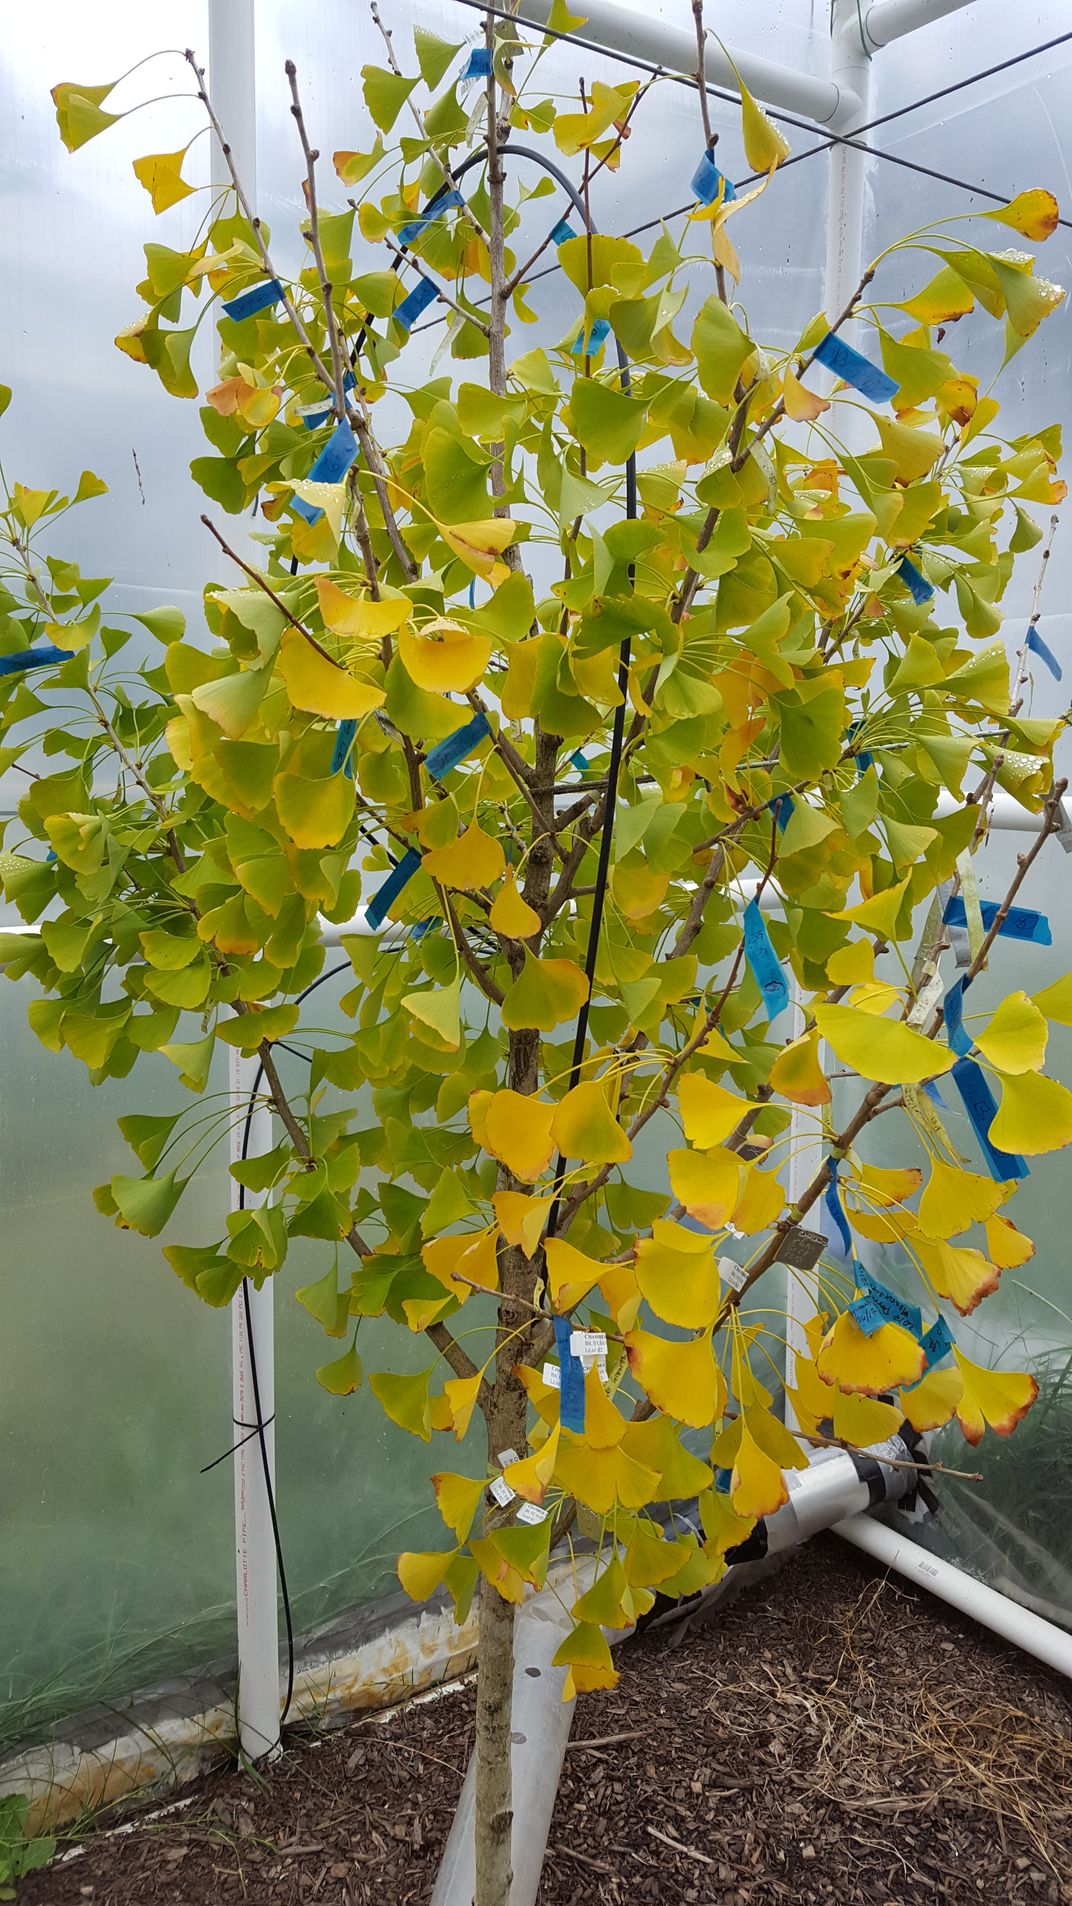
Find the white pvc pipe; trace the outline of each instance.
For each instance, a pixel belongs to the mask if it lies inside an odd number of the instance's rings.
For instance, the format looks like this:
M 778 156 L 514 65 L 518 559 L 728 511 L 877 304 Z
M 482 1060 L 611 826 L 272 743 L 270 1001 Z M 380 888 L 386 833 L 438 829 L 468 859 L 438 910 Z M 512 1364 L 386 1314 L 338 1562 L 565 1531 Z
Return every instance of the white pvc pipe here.
M 924 1587 L 936 1596 L 1065 1676 L 1072 1677 L 1072 1635 L 900 1535 L 894 1529 L 865 1515 L 858 1515 L 834 1525 L 834 1532 L 918 1586 Z
M 875 50 L 890 44 L 895 40 L 974 4 L 974 0 L 872 0 L 872 5 L 864 8 L 862 22 L 864 37 L 869 48 Z
M 677 26 L 617 0 L 583 0 L 583 21 L 578 33 L 613 52 L 632 55 L 673 72 L 694 77 L 696 69 L 696 43 L 693 29 Z M 832 81 L 792 70 L 750 53 L 733 53 L 734 61 L 746 86 L 759 100 L 826 125 L 840 112 L 858 115 L 859 103 Z M 718 42 L 709 34 L 705 54 L 705 72 L 709 83 L 736 92 L 737 84 L 733 68 Z M 522 0 L 517 24 L 546 25 L 551 12 L 553 0 Z
M 863 270 L 865 184 L 868 153 L 858 144 L 833 146 L 828 161 L 827 241 L 824 286 L 824 310 L 832 322 L 841 314 L 858 286 Z M 856 0 L 833 0 L 830 74 L 839 93 L 858 102 L 858 110 L 839 110 L 833 121 L 837 130 L 846 130 L 852 121 L 870 116 L 870 63 L 861 39 Z M 840 423 L 847 437 L 860 427 L 854 407 Z M 845 327 L 845 334 L 851 336 L 852 326 Z

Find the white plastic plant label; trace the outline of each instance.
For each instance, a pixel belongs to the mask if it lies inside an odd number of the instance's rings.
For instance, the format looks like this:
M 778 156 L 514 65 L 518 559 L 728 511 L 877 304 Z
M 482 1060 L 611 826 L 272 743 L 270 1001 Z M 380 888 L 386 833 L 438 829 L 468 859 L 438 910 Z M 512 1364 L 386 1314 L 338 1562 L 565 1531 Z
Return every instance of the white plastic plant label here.
M 542 1380 L 545 1386 L 554 1389 L 561 1389 L 561 1372 L 559 1366 L 551 1363 L 545 1363 L 541 1372 Z
M 503 1477 L 499 1476 L 493 1479 L 489 1485 L 489 1491 L 496 1503 L 502 1507 L 506 1507 L 515 1498 L 515 1492 L 505 1481 Z
M 739 1292 L 743 1290 L 748 1280 L 748 1273 L 733 1260 L 727 1257 L 719 1257 L 718 1262 L 718 1270 L 723 1283 L 735 1291 Z
M 570 1351 L 573 1356 L 593 1362 L 598 1358 L 606 1358 L 608 1345 L 605 1332 L 585 1330 L 573 1330 L 570 1337 Z
M 541 1523 L 547 1519 L 548 1511 L 539 1505 L 526 1501 L 522 1503 L 517 1513 L 517 1520 L 521 1523 L 533 1525 Z

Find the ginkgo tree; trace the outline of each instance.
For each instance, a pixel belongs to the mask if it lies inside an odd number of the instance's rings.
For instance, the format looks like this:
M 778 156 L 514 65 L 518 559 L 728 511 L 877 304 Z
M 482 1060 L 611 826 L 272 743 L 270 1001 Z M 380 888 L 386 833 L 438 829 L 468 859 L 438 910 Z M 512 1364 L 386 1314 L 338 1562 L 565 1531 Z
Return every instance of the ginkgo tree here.
M 319 1241 L 324 1273 L 297 1294 L 336 1344 L 317 1377 L 340 1398 L 362 1385 L 361 1321 L 374 1316 L 427 1343 L 426 1367 L 370 1371 L 367 1387 L 402 1433 L 444 1440 L 441 1549 L 399 1557 L 401 1583 L 418 1600 L 446 1587 L 461 1617 L 479 1593 L 477 1899 L 503 1906 L 510 1874 L 512 1624 L 579 1510 L 595 1563 L 572 1598 L 565 1695 L 615 1682 L 606 1633 L 720 1578 L 729 1551 L 782 1502 L 811 1441 L 855 1446 L 958 1419 L 969 1442 L 1011 1431 L 1036 1395 L 1031 1375 L 981 1367 L 956 1342 L 957 1325 L 1033 1247 L 1007 1213 L 1030 1160 L 1072 1140 L 1072 1092 L 1043 1073 L 1049 1023 L 1072 1024 L 1072 979 L 972 1016 L 967 992 L 1000 932 L 1033 933 L 1018 888 L 1062 816 L 1052 754 L 1062 724 L 1024 714 L 1029 648 L 1010 679 L 1000 600 L 1062 491 L 1055 429 L 1002 440 L 997 399 L 949 355 L 952 325 L 973 311 L 1003 328 L 1008 362 L 1062 301 L 1016 240 L 1044 241 L 1058 218 L 1051 194 L 1035 189 L 971 222 L 952 215 L 886 250 L 842 311 L 817 314 L 787 353 L 751 333 L 736 241 L 755 254 L 785 140 L 741 86 L 744 190 L 722 171 L 707 118 L 701 17 L 695 206 L 643 246 L 591 229 L 591 183 L 627 160 L 651 85 L 594 83 L 572 106 L 542 90 L 541 43 L 496 13 L 464 48 L 415 29 L 412 55 L 363 68 L 353 150 L 336 152 L 330 194 L 287 67 L 305 205 L 303 267 L 288 278 L 237 171 L 187 251 L 148 241 L 141 313 L 115 341 L 140 375 L 196 401 L 191 345 L 206 316 L 217 329 L 222 370 L 200 401 L 207 448 L 192 464 L 219 566 L 197 630 L 168 608 L 139 614 L 142 665 L 103 588 L 51 549 L 51 525 L 105 486 L 87 474 L 72 498 L 13 484 L 4 494 L 0 698 L 5 768 L 21 768 L 26 790 L 4 840 L 3 891 L 38 933 L 4 937 L 7 974 L 37 983 L 29 1019 L 46 1048 L 80 1058 L 98 1083 L 159 1052 L 175 1066 L 178 1111 L 121 1120 L 134 1164 L 95 1195 L 119 1227 L 160 1234 L 226 1116 L 202 1099 L 219 1046 L 256 1056 L 278 1142 L 231 1171 L 260 1201 L 163 1254 L 190 1291 L 216 1307 L 285 1268 L 291 1238 Z M 1038 836 L 999 903 L 981 902 L 973 866 L 996 787 L 1038 815 Z M 324 965 L 320 926 L 359 912 L 382 934 L 343 937 L 355 979 L 330 1034 L 305 1002 Z M 817 1255 L 818 1310 L 784 1389 L 779 1272 Z M 73 151 L 115 122 L 107 83 L 54 88 L 60 135 Z M 526 347 L 529 278 L 553 261 L 572 312 L 558 343 Z M 160 215 L 195 191 L 186 150 L 138 159 L 135 171 Z M 904 1289 L 891 1292 L 861 1261 L 872 1241 L 900 1246 Z M 784 1166 L 802 1142 L 820 1147 L 812 1182 L 789 1204 Z M 231 157 L 194 53 L 191 137 L 206 119 Z M 884 1113 L 885 1145 L 926 1166 L 868 1163 L 866 1128 Z M 424 310 L 442 321 L 431 374 L 409 333 Z M 449 1450 L 480 1416 L 486 1457 L 455 1470 Z M 972 1169 L 945 1122 L 962 1105 L 978 1142 Z M 305 1054 L 301 1090 L 285 1089 L 278 1042 Z M 698 1533 L 659 1511 L 698 1497 Z M 358 1124 L 356 1094 L 369 1087 L 376 1124 Z M 650 1190 L 650 1146 L 664 1162 L 665 1190 Z M 859 1077 L 834 1107 L 831 1072 Z M 959 933 L 967 964 L 939 962 Z

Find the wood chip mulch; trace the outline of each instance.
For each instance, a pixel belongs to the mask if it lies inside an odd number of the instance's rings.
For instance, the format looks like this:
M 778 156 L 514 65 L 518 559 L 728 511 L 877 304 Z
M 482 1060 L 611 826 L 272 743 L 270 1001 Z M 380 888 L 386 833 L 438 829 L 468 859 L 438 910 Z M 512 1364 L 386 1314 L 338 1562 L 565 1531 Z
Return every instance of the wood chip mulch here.
M 655 1632 L 620 1649 L 621 1687 L 579 1703 L 551 1834 L 539 1906 L 781 1906 L 935 1906 L 1072 1904 L 1072 1701 L 1068 1684 L 829 1537 L 815 1540 L 770 1580 L 746 1593 L 709 1626 Z M 428 1900 L 471 1741 L 472 1689 L 318 1738 L 292 1737 L 284 1760 L 264 1775 L 221 1773 L 198 1784 L 179 1811 L 119 1833 L 100 1831 L 81 1840 L 82 1851 L 23 1883 L 18 1906 L 420 1906 Z

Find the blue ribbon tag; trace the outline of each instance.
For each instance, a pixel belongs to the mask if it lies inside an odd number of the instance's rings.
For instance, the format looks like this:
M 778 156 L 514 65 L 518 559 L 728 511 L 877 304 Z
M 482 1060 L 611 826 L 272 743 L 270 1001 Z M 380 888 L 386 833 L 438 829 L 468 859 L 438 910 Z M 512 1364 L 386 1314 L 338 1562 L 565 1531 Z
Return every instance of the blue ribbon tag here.
M 453 187 L 433 198 L 422 213 L 401 228 L 397 235 L 399 244 L 408 247 L 433 223 L 446 213 L 448 209 L 460 208 L 464 203 L 462 193 Z
M 551 240 L 558 246 L 577 235 L 566 219 L 556 225 L 550 235 Z
M 720 1468 L 714 1471 L 714 1487 L 720 1493 L 729 1494 L 732 1484 L 732 1469 Z
M 282 300 L 283 292 L 279 281 L 273 278 L 262 283 L 222 304 L 222 310 L 232 319 L 239 322 L 273 306 Z
M 330 484 L 339 483 L 358 455 L 357 441 L 348 422 L 340 420 L 316 458 L 305 480 L 317 483 Z M 323 516 L 323 510 L 298 497 L 292 497 L 290 508 L 312 526 Z
M 770 1022 L 789 1004 L 789 988 L 772 943 L 757 900 L 753 898 L 744 911 L 744 948 L 747 961 L 761 992 Z
M 904 557 L 897 566 L 897 572 L 908 589 L 915 603 L 921 607 L 931 601 L 934 595 L 934 589 L 916 566 L 908 557 Z
M 942 1109 L 947 1109 L 936 1082 L 932 1080 L 923 1082 L 922 1089 L 928 1098 L 937 1106 Z
M 785 832 L 794 811 L 795 803 L 792 795 L 787 792 L 775 796 L 767 803 L 767 807 L 774 815 L 779 832 Z
M 10 676 L 48 665 L 61 663 L 72 658 L 74 651 L 66 651 L 50 643 L 44 643 L 0 657 L 0 676 Z
M 922 1331 L 922 1314 L 920 1308 L 907 1302 L 899 1297 L 878 1280 L 862 1265 L 857 1265 L 857 1285 L 865 1295 L 876 1304 L 885 1321 L 899 1326 L 918 1340 Z
M 600 318 L 593 321 L 588 332 L 587 340 L 583 328 L 572 348 L 572 355 L 594 356 L 604 343 L 611 330 L 609 320 Z
M 492 731 L 484 713 L 477 713 L 469 722 L 445 738 L 428 753 L 425 763 L 426 769 L 433 778 L 440 780 L 463 759 L 475 750 Z
M 1032 625 L 1028 631 L 1025 642 L 1025 647 L 1039 657 L 1056 681 L 1061 681 L 1063 674 L 1063 668 L 1039 633 L 1036 626 Z
M 848 1314 L 852 1317 L 859 1328 L 870 1338 L 888 1321 L 872 1296 L 866 1296 L 856 1300 L 848 1306 Z
M 339 724 L 331 762 L 330 772 L 334 774 L 345 768 L 346 777 L 352 780 L 354 776 L 352 750 L 358 723 L 353 719 L 346 719 Z
M 577 749 L 570 757 L 571 763 L 578 771 L 583 773 L 588 770 L 590 763 L 581 751 Z
M 856 753 L 857 770 L 858 780 L 873 764 L 873 755 L 865 750 L 861 750 Z M 861 720 L 855 720 L 850 725 L 848 732 L 848 739 L 851 744 L 862 725 Z
M 1048 946 L 1052 945 L 1052 934 L 1047 916 L 1033 909 L 1011 906 L 998 931 L 998 936 Z M 967 925 L 966 905 L 963 896 L 959 894 L 950 899 L 943 913 L 943 923 L 963 928 Z M 990 930 L 1000 910 L 998 902 L 982 900 L 980 906 L 984 929 Z
M 437 916 L 417 923 L 410 929 L 409 939 L 419 942 L 430 932 L 439 926 L 441 922 Z
M 816 348 L 812 356 L 835 376 L 859 390 L 864 396 L 875 402 L 886 402 L 896 394 L 900 386 L 869 360 L 838 336 L 828 333 Z
M 585 1428 L 585 1382 L 583 1364 L 570 1351 L 570 1341 L 572 1326 L 569 1319 L 556 1316 L 553 1320 L 554 1330 L 560 1365 L 560 1417 L 561 1427 L 582 1435 Z
M 430 279 L 422 277 L 392 314 L 394 319 L 404 331 L 408 332 L 417 319 L 438 297 L 438 289 Z
M 920 1340 L 926 1359 L 926 1366 L 928 1370 L 952 1352 L 954 1345 L 954 1339 L 944 1318 L 940 1316 Z
M 736 190 L 733 184 L 718 168 L 710 151 L 705 151 L 692 178 L 690 188 L 695 197 L 705 205 L 711 205 L 718 197 L 720 185 L 723 185 L 723 202 L 728 202 L 736 198 Z
M 383 923 L 389 908 L 408 882 L 421 869 L 422 857 L 416 850 L 409 848 L 367 905 L 366 919 L 369 926 L 377 930 Z
M 962 976 L 946 993 L 943 1004 L 943 1012 L 948 1044 L 960 1058 L 967 1057 L 973 1045 L 962 1024 L 963 996 L 968 981 Z
M 298 412 L 306 429 L 317 429 L 333 416 L 333 401 L 329 396 L 322 400 L 303 407 Z M 352 390 L 357 382 L 351 370 L 344 376 L 343 387 L 345 392 Z
M 965 1057 L 959 1059 L 952 1069 L 952 1076 L 991 1175 L 998 1182 L 1025 1179 L 1029 1174 L 1029 1169 L 1023 1157 L 1006 1153 L 992 1144 L 989 1138 L 989 1128 L 999 1108 L 987 1081 L 976 1061 Z
M 840 1253 L 835 1251 L 834 1255 L 850 1258 L 853 1253 L 853 1241 L 841 1201 L 837 1178 L 839 1161 L 827 1156 L 828 1181 L 824 1196 L 824 1202 L 830 1218 L 840 1237 L 843 1247 Z
M 461 82 L 490 77 L 492 70 L 492 58 L 490 49 L 486 47 L 476 47 L 471 50 L 468 62 L 460 77 Z

